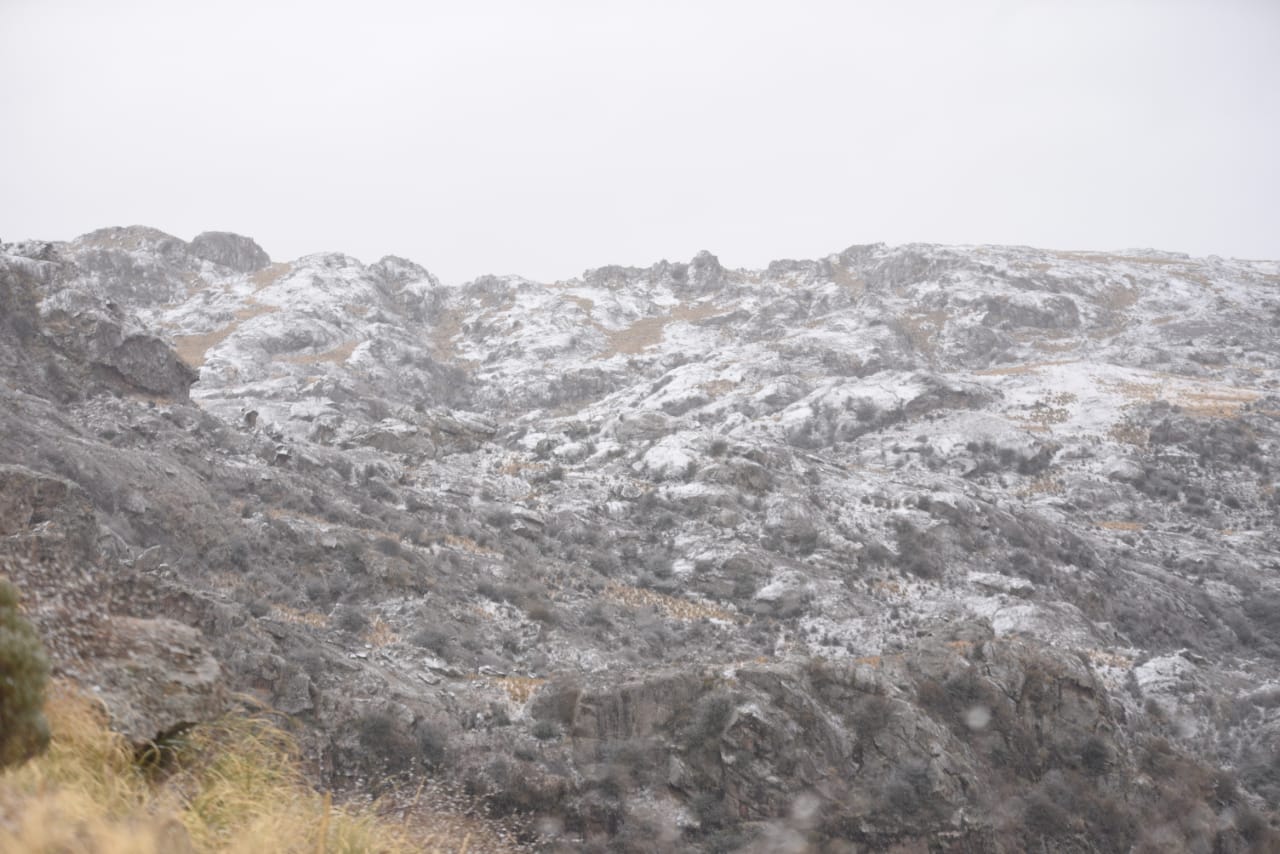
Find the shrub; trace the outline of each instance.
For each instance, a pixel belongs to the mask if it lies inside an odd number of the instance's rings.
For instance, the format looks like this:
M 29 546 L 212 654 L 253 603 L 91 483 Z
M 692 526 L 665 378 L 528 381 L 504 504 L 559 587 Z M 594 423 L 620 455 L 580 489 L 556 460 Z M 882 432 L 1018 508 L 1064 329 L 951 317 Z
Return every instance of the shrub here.
M 725 692 L 717 691 L 702 698 L 697 705 L 691 722 L 684 734 L 684 742 L 690 751 L 712 751 L 716 749 L 734 711 L 733 698 Z
M 448 742 L 446 731 L 432 724 L 420 724 L 415 737 L 419 756 L 425 765 L 430 768 L 438 766 L 444 758 Z
M 352 634 L 359 634 L 369 628 L 369 620 L 358 607 L 347 605 L 339 608 L 335 618 L 335 623 L 339 629 Z
M 540 720 L 535 723 L 532 729 L 532 733 L 535 738 L 545 741 L 559 738 L 561 734 L 560 727 L 552 721 L 548 720 Z
M 940 555 L 941 545 L 931 532 L 922 531 L 903 518 L 895 522 L 899 550 L 898 557 L 899 568 L 915 576 L 926 579 L 937 579 L 942 577 L 944 570 Z
M 402 553 L 402 547 L 399 541 L 391 537 L 381 537 L 375 541 L 374 546 L 381 553 L 389 557 L 399 557 Z
M 49 673 L 49 665 L 35 630 L 18 609 L 18 591 L 7 581 L 0 578 L 0 767 L 20 763 L 42 752 L 49 743 L 49 729 L 42 713 L 43 696 Z

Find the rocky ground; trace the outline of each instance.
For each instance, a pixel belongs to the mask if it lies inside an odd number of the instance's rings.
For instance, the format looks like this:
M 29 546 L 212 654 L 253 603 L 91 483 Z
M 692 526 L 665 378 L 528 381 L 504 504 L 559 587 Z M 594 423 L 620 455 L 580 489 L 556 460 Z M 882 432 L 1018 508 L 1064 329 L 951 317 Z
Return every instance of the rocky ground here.
M 345 791 L 411 791 L 424 776 L 447 784 L 496 815 L 523 815 L 529 844 L 555 850 L 1274 851 L 1280 783 L 1280 264 L 1142 252 L 1092 255 L 1015 247 L 857 246 L 816 261 L 779 261 L 760 271 L 724 269 L 712 254 L 643 269 L 608 267 L 560 283 L 491 276 L 453 287 L 402 258 L 369 265 L 336 253 L 275 264 L 251 239 L 213 232 L 187 242 L 150 228 L 99 230 L 69 242 L 0 244 L 0 553 L 62 671 L 100 690 L 122 730 L 141 741 L 213 715 L 235 691 L 269 704 L 297 723 L 321 784 Z

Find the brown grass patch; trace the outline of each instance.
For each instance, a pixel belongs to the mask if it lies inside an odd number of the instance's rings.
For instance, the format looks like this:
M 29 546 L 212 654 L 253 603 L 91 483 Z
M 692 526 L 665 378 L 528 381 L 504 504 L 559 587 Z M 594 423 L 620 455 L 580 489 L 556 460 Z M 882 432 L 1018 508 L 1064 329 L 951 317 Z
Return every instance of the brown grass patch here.
M 1033 342 L 1033 346 L 1038 350 L 1045 353 L 1055 354 L 1071 352 L 1077 349 L 1078 343 L 1072 340 L 1061 341 L 1045 340 L 1038 340 Z
M 1144 529 L 1144 525 L 1140 523 L 1134 522 L 1115 520 L 1105 520 L 1097 523 L 1098 527 L 1108 530 L 1123 531 L 1131 532 L 1134 531 L 1139 531 Z
M 344 343 L 332 349 L 318 354 L 309 354 L 282 356 L 278 360 L 294 364 L 315 364 L 324 363 L 341 364 L 346 361 L 361 342 L 352 340 Z
M 687 620 L 714 619 L 732 622 L 740 621 L 740 617 L 736 614 L 716 605 L 681 598 L 638 587 L 612 582 L 602 591 L 605 597 L 632 607 L 652 606 L 674 619 Z
M 255 317 L 278 311 L 279 307 L 255 303 L 251 297 L 244 307 L 233 312 L 234 321 L 219 329 L 206 333 L 174 336 L 174 348 L 179 358 L 191 367 L 199 367 L 203 365 L 208 351 L 226 339 L 245 321 Z
M 1091 649 L 1086 651 L 1086 656 L 1094 666 L 1102 666 L 1126 670 L 1132 666 L 1134 660 L 1124 655 L 1103 650 Z
M 494 555 L 499 553 L 479 545 L 476 541 L 468 537 L 449 534 L 444 535 L 445 544 L 454 548 L 476 555 Z
M 873 590 L 882 593 L 892 595 L 900 595 L 904 592 L 902 584 L 896 581 L 886 580 L 878 580 L 873 585 Z
M 515 459 L 503 464 L 497 471 L 503 475 L 517 477 L 521 476 L 526 472 L 536 472 L 546 470 L 547 466 L 545 463 Z
M 1145 428 L 1131 422 L 1117 422 L 1108 431 L 1108 436 L 1114 441 L 1145 448 L 1149 440 L 1149 431 Z
M 1111 265 L 1118 263 L 1131 263 L 1147 265 L 1162 266 L 1180 265 L 1188 263 L 1187 260 L 1162 258 L 1154 256 L 1132 256 L 1110 253 L 1102 253 L 1083 251 L 1075 251 L 1051 250 L 1050 254 L 1063 260 L 1074 261 L 1081 261 L 1100 264 Z
M 1062 495 L 1066 488 L 1061 480 L 1047 473 L 1037 477 L 1028 485 L 1017 493 L 1022 497 L 1030 497 L 1034 495 Z
M 734 382 L 726 380 L 718 380 L 700 384 L 699 389 L 714 399 L 719 397 L 733 390 L 738 384 Z
M 1103 381 L 1102 385 L 1135 401 L 1146 402 L 1162 400 L 1181 408 L 1189 414 L 1206 417 L 1230 418 L 1238 416 L 1243 408 L 1262 396 L 1262 392 L 1243 388 L 1194 382 L 1175 375 L 1154 374 L 1152 381 L 1116 380 Z
M 419 842 L 425 831 L 444 831 L 432 821 L 426 804 L 408 821 L 380 816 L 381 804 L 341 805 L 311 788 L 304 777 L 299 751 L 289 736 L 263 717 L 239 715 L 194 727 L 176 744 L 170 767 L 162 774 L 145 766 L 122 738 L 110 731 L 98 701 L 66 681 L 53 684 L 45 708 L 54 738 L 46 754 L 0 775 L 0 850 L 16 852 L 94 852 L 98 854 L 161 854 L 165 852 L 254 852 L 377 851 L 391 853 L 424 850 Z M 461 851 L 469 843 L 457 837 L 440 838 L 435 850 Z
M 605 350 L 596 356 L 597 359 L 607 359 L 619 354 L 628 355 L 635 355 L 661 342 L 666 325 L 675 322 L 685 322 L 692 323 L 714 316 L 722 310 L 712 303 L 698 303 L 690 306 L 681 305 L 674 308 L 667 316 L 649 317 L 639 319 L 626 329 L 613 331 L 606 330 L 608 340 Z
M 398 642 L 401 637 L 379 616 L 375 616 L 364 636 L 364 641 L 373 647 L 379 649 Z
M 314 612 L 302 611 L 284 605 L 277 605 L 272 608 L 270 617 L 279 621 L 296 625 L 303 625 L 315 628 L 324 628 L 329 624 L 326 616 Z
M 980 376 L 1005 376 L 1030 374 L 1047 367 L 1075 364 L 1077 360 L 1049 360 L 980 370 L 973 373 Z
M 856 296 L 860 296 L 865 293 L 866 283 L 861 277 L 849 271 L 842 263 L 830 263 L 832 281 L 848 289 Z
M 905 315 L 897 323 L 898 331 L 906 337 L 913 349 L 931 358 L 936 354 L 936 338 L 943 332 L 948 316 L 947 312 L 939 309 L 926 312 L 912 312 Z
M 278 281 L 293 269 L 291 263 L 277 262 L 253 273 L 249 277 L 249 281 L 253 285 L 255 293 L 262 290 Z
M 1126 286 L 1113 286 L 1109 288 L 1102 294 L 1101 299 L 1102 304 L 1112 311 L 1126 311 L 1136 304 L 1140 295 L 1140 290 L 1135 285 L 1131 284 Z
M 542 678 L 511 676 L 503 676 L 501 677 L 484 677 L 488 683 L 502 689 L 513 703 L 523 706 L 546 680 Z
M 1053 425 L 1065 423 L 1071 417 L 1071 411 L 1068 407 L 1077 400 L 1077 396 L 1069 392 L 1059 392 L 1047 396 L 1036 401 L 1022 414 L 1011 415 L 1012 419 L 1031 429 L 1047 430 Z

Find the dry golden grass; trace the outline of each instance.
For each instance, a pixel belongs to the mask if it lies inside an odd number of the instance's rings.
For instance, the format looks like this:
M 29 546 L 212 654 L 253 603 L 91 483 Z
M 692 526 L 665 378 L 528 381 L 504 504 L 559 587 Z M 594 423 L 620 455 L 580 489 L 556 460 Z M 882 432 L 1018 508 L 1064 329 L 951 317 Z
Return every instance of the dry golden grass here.
M 546 470 L 548 466 L 544 463 L 512 459 L 501 466 L 498 470 L 500 474 L 508 476 L 521 476 L 526 472 L 536 472 Z
M 174 336 L 174 342 L 175 350 L 179 358 L 188 365 L 192 367 L 199 367 L 203 365 L 207 351 L 227 338 L 239 324 L 233 323 L 212 332 L 190 335 Z
M 375 648 L 382 648 L 399 641 L 401 637 L 379 616 L 375 616 L 364 636 L 364 641 Z
M 1055 425 L 1064 423 L 1070 419 L 1071 415 L 1070 405 L 1077 401 L 1077 396 L 1069 392 L 1060 392 L 1048 395 L 1034 402 L 1025 412 L 1011 415 L 1012 419 L 1033 430 L 1046 430 Z
M 1031 497 L 1037 495 L 1062 495 L 1065 491 L 1065 486 L 1061 480 L 1047 473 L 1037 477 L 1017 494 L 1022 497 Z
M 936 352 L 935 341 L 944 329 L 948 315 L 946 311 L 938 309 L 926 312 L 912 312 L 905 315 L 899 323 L 899 329 L 908 340 L 914 350 L 930 357 L 934 356 Z
M 175 351 L 181 360 L 192 367 L 199 367 L 203 365 L 208 351 L 231 335 L 243 322 L 252 318 L 277 311 L 279 307 L 259 304 L 250 298 L 245 307 L 234 311 L 235 321 L 219 329 L 206 333 L 174 336 Z
M 1097 523 L 1099 527 L 1109 530 L 1122 531 L 1139 531 L 1145 529 L 1141 523 L 1115 520 L 1105 520 Z
M 563 298 L 575 304 L 587 314 L 588 318 L 591 318 L 594 308 L 594 301 L 589 298 L 565 294 Z
M 1054 250 L 1049 253 L 1063 260 L 1088 262 L 1111 265 L 1118 263 L 1130 263 L 1161 266 L 1184 264 L 1188 262 L 1177 259 L 1172 259 L 1149 256 L 1134 256 L 1117 254 L 1080 251 L 1064 251 Z
M 1101 301 L 1103 305 L 1112 310 L 1122 312 L 1129 309 L 1138 302 L 1140 291 L 1134 284 L 1124 286 L 1117 285 L 1109 287 L 1101 296 Z
M 1149 429 L 1130 422 L 1119 422 L 1112 425 L 1108 432 L 1108 437 L 1117 442 L 1131 444 L 1140 447 L 1145 447 L 1149 440 Z
M 699 389 L 714 399 L 718 398 L 731 391 L 737 387 L 737 383 L 727 380 L 716 380 L 705 383 L 699 385 Z
M 1231 389 L 1219 388 L 1186 391 L 1178 397 L 1175 403 L 1190 413 L 1203 416 L 1228 418 L 1237 416 L 1245 405 L 1252 403 L 1260 397 L 1261 393 L 1242 389 Z
M 671 618 L 685 620 L 699 620 L 705 618 L 735 622 L 739 620 L 739 616 L 723 608 L 707 603 L 698 602 L 668 595 L 642 588 L 612 582 L 602 591 L 605 597 L 632 607 L 654 606 Z
M 1127 670 L 1132 666 L 1133 660 L 1127 656 L 1103 650 L 1091 649 L 1086 651 L 1086 655 L 1094 666 L 1102 666 Z
M 1262 392 L 1245 388 L 1198 382 L 1176 375 L 1153 373 L 1148 381 L 1125 380 L 1117 381 L 1104 381 L 1102 385 L 1136 402 L 1148 402 L 1163 400 L 1182 409 L 1189 414 L 1205 417 L 1228 418 L 1237 417 L 1245 406 L 1254 402 L 1262 396 Z
M 666 316 L 640 318 L 626 329 L 606 332 L 608 336 L 608 343 L 604 351 L 597 355 L 596 359 L 607 359 L 619 354 L 634 355 L 642 352 L 649 347 L 661 342 L 666 325 L 673 322 L 687 322 L 692 323 L 711 317 L 720 312 L 719 307 L 711 303 L 699 303 L 690 306 L 682 305 L 676 307 Z
M 250 275 L 249 280 L 254 287 L 255 293 L 260 291 L 283 278 L 292 268 L 291 264 L 283 262 L 276 262 Z
M 195 728 L 174 745 L 171 760 L 164 768 L 148 767 L 121 738 L 110 731 L 95 701 L 66 682 L 54 684 L 45 707 L 54 737 L 47 754 L 0 775 L 0 851 L 39 854 L 166 854 L 170 852 L 365 852 L 454 851 L 462 849 L 463 839 L 441 839 L 425 850 L 405 822 L 379 817 L 376 806 L 338 806 L 306 784 L 292 739 L 264 719 L 242 715 Z
M 478 555 L 496 555 L 498 553 L 481 545 L 469 537 L 448 534 L 444 536 L 445 544 L 452 547 L 471 554 Z
M 344 343 L 323 353 L 282 356 L 278 360 L 294 364 L 315 364 L 324 363 L 341 364 L 349 358 L 360 342 L 352 340 Z
M 277 605 L 272 607 L 271 617 L 282 622 L 298 625 L 303 625 L 315 628 L 325 628 L 328 623 L 327 617 L 319 613 L 302 611 L 283 605 Z
M 974 373 L 980 376 L 1002 376 L 1030 374 L 1042 368 L 1072 364 L 1076 360 L 1052 360 L 979 370 Z
M 860 277 L 850 272 L 843 264 L 831 263 L 831 280 L 848 289 L 856 296 L 860 296 L 865 293 L 867 283 Z
M 1079 346 L 1077 342 L 1073 340 L 1037 340 L 1031 343 L 1040 352 L 1052 354 L 1058 354 L 1072 352 L 1076 350 Z
M 504 676 L 502 677 L 485 677 L 489 683 L 502 689 L 514 703 L 521 705 L 526 703 L 541 685 L 545 683 L 546 679 L 531 677 Z
M 896 581 L 886 580 L 878 580 L 873 585 L 873 590 L 878 593 L 894 596 L 902 595 L 903 591 L 903 585 Z
M 441 314 L 435 324 L 431 334 L 430 343 L 432 356 L 438 361 L 457 364 L 463 367 L 473 365 L 472 361 L 459 358 L 456 352 L 455 340 L 462 330 L 464 313 L 457 309 L 448 309 Z

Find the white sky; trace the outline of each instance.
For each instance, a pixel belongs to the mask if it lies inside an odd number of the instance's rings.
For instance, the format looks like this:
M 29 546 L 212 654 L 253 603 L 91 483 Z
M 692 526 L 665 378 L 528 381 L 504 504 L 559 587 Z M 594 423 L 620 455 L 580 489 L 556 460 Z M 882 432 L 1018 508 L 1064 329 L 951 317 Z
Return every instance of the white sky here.
M 104 225 L 149 224 L 188 239 L 209 228 L 253 235 L 278 260 L 322 250 L 342 250 L 370 262 L 387 253 L 408 256 L 452 283 L 493 271 L 553 280 L 608 263 L 644 265 L 710 248 L 729 266 L 759 267 L 774 258 L 816 257 L 863 242 L 1017 243 L 1060 248 L 1155 247 L 1204 255 L 1280 258 L 1280 1 L 946 2 L 640 2 L 244 2 L 0 0 L 0 237 L 65 239 Z

